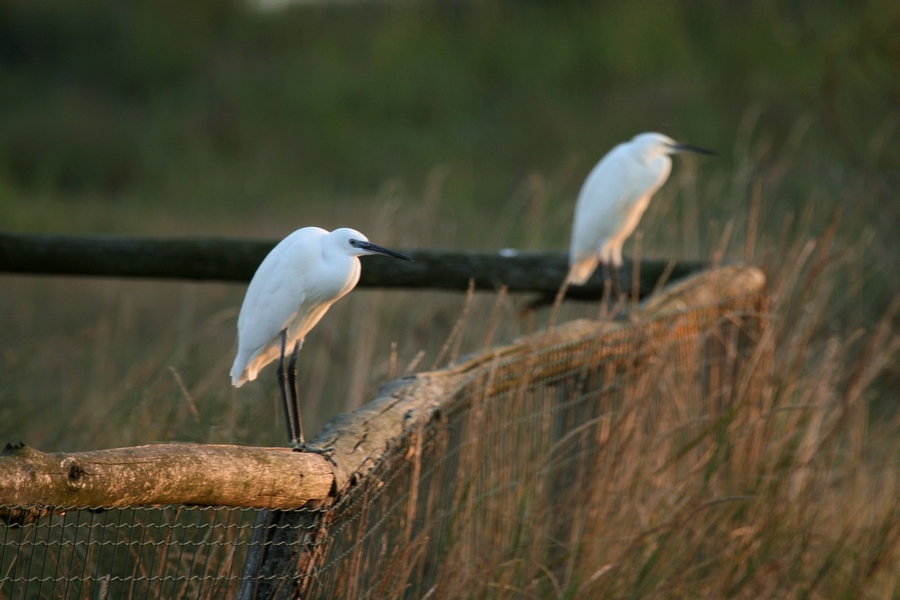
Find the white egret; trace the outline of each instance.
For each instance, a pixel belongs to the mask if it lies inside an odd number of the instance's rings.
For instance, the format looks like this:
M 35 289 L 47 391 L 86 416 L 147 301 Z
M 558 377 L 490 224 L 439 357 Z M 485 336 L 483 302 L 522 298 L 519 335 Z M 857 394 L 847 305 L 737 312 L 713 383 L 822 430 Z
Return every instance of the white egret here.
M 602 158 L 589 174 L 579 193 L 575 211 L 570 249 L 569 271 L 566 284 L 584 285 L 601 262 L 610 269 L 614 285 L 618 287 L 618 269 L 622 263 L 622 247 L 625 241 L 635 230 L 653 195 L 667 181 L 672 163 L 669 155 L 680 152 L 715 154 L 712 151 L 676 142 L 667 136 L 657 133 L 643 133 L 634 137 L 631 141 L 617 145 Z
M 274 247 L 261 263 L 250 282 L 238 318 L 238 351 L 231 370 L 232 384 L 237 387 L 256 379 L 258 372 L 269 363 L 280 358 L 277 372 L 291 446 L 297 449 L 324 453 L 321 449 L 306 446 L 297 396 L 296 375 L 297 355 L 307 333 L 317 324 L 333 303 L 351 291 L 359 281 L 361 265 L 358 256 L 373 254 L 382 254 L 405 260 L 412 260 L 403 254 L 372 244 L 364 235 L 352 229 L 342 228 L 330 232 L 317 227 L 306 227 L 292 233 Z M 285 389 L 284 364 L 285 349 L 293 347 L 288 374 L 291 402 L 290 407 Z

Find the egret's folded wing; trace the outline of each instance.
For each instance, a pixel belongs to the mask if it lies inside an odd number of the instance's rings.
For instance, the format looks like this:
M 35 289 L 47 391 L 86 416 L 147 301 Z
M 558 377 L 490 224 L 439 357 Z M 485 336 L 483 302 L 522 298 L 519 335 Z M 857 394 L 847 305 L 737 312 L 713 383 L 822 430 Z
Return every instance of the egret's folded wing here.
M 310 262 L 318 259 L 319 252 L 318 244 L 310 244 L 312 236 L 303 234 L 307 230 L 301 230 L 282 240 L 263 261 L 251 280 L 238 319 L 238 334 L 239 348 L 232 372 L 233 377 L 241 375 L 246 367 L 269 347 L 280 347 L 279 334 L 295 320 L 295 315 L 307 302 L 309 284 L 308 275 Z
M 606 241 L 615 235 L 621 224 L 623 208 L 638 200 L 629 190 L 627 165 L 621 156 L 611 153 L 600 162 L 588 176 L 579 194 L 574 217 L 570 255 L 573 260 L 599 251 Z

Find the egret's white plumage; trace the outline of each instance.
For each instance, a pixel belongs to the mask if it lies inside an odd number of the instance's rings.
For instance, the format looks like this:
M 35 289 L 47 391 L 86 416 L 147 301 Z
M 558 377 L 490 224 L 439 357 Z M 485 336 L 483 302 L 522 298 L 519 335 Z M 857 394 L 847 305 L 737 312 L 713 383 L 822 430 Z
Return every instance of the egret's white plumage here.
M 616 146 L 602 158 L 590 173 L 581 189 L 576 204 L 570 249 L 570 268 L 567 278 L 567 284 L 580 285 L 586 283 L 601 262 L 617 269 L 622 263 L 622 245 L 636 228 L 654 193 L 664 184 L 671 170 L 670 154 L 686 151 L 712 154 L 709 150 L 677 143 L 667 136 L 657 133 L 644 133 L 636 136 L 630 141 Z
M 260 265 L 250 282 L 238 319 L 238 350 L 231 372 L 233 386 L 239 387 L 245 382 L 255 380 L 259 370 L 282 355 L 282 332 L 286 332 L 286 346 L 289 352 L 297 343 L 302 344 L 307 333 L 317 324 L 333 303 L 353 289 L 359 280 L 360 272 L 359 256 L 378 253 L 410 260 L 405 256 L 370 243 L 364 235 L 355 230 L 344 228 L 330 232 L 317 227 L 306 227 L 292 233 L 273 248 Z

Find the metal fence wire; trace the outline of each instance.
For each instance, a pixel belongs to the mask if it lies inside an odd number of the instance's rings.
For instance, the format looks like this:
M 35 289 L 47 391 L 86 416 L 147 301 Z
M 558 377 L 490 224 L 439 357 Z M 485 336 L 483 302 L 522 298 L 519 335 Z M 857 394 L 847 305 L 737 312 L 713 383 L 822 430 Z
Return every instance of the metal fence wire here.
M 39 518 L 31 511 L 18 512 L 20 518 L 0 526 L 0 598 L 100 598 L 216 598 L 233 597 L 238 587 L 258 510 L 238 508 L 213 508 L 169 506 L 118 509 L 71 509 L 61 513 L 52 511 Z
M 617 541 L 590 535 L 600 519 L 625 518 L 623 481 L 647 495 L 691 474 L 717 443 L 717 436 L 738 419 L 753 419 L 753 406 L 735 413 L 733 404 L 760 395 L 767 357 L 757 351 L 766 318 L 764 292 L 760 289 L 696 307 L 622 323 L 573 322 L 559 327 L 562 333 L 543 346 L 538 335 L 511 351 L 496 348 L 449 377 L 437 408 L 405 429 L 369 471 L 334 498 L 293 511 L 179 507 L 141 508 L 102 511 L 76 510 L 0 527 L 0 598 L 383 598 L 460 597 L 472 592 L 463 587 L 486 565 L 510 564 L 492 580 L 501 586 L 525 558 L 552 571 L 594 561 Z M 754 450 L 751 441 L 728 455 L 735 461 Z M 726 472 L 741 476 L 737 463 Z

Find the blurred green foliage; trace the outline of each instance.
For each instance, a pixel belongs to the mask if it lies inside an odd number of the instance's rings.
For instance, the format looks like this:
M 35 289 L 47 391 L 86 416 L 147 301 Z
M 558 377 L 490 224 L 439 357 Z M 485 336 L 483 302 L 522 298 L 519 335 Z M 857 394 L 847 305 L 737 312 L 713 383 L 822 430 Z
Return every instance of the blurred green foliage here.
M 24 198 L 36 193 L 71 201 L 83 196 L 236 209 L 251 200 L 304 197 L 308 201 L 369 195 L 389 178 L 419 184 L 434 166 L 450 167 L 444 199 L 464 206 L 506 198 L 529 172 L 573 172 L 562 184 L 573 194 L 587 170 L 610 146 L 643 130 L 659 130 L 681 139 L 718 148 L 728 157 L 748 110 L 760 112 L 751 135 L 771 138 L 773 149 L 783 142 L 799 118 L 813 118 L 806 150 L 794 168 L 813 173 L 826 165 L 870 171 L 878 190 L 896 188 L 900 149 L 887 141 L 896 136 L 900 93 L 900 9 L 891 1 L 699 2 L 656 0 L 645 2 L 370 2 L 300 6 L 267 12 L 239 2 L 156 0 L 8 0 L 0 7 L 0 187 Z M 795 188 L 800 202 L 806 182 Z M 730 161 L 711 168 L 732 168 Z

